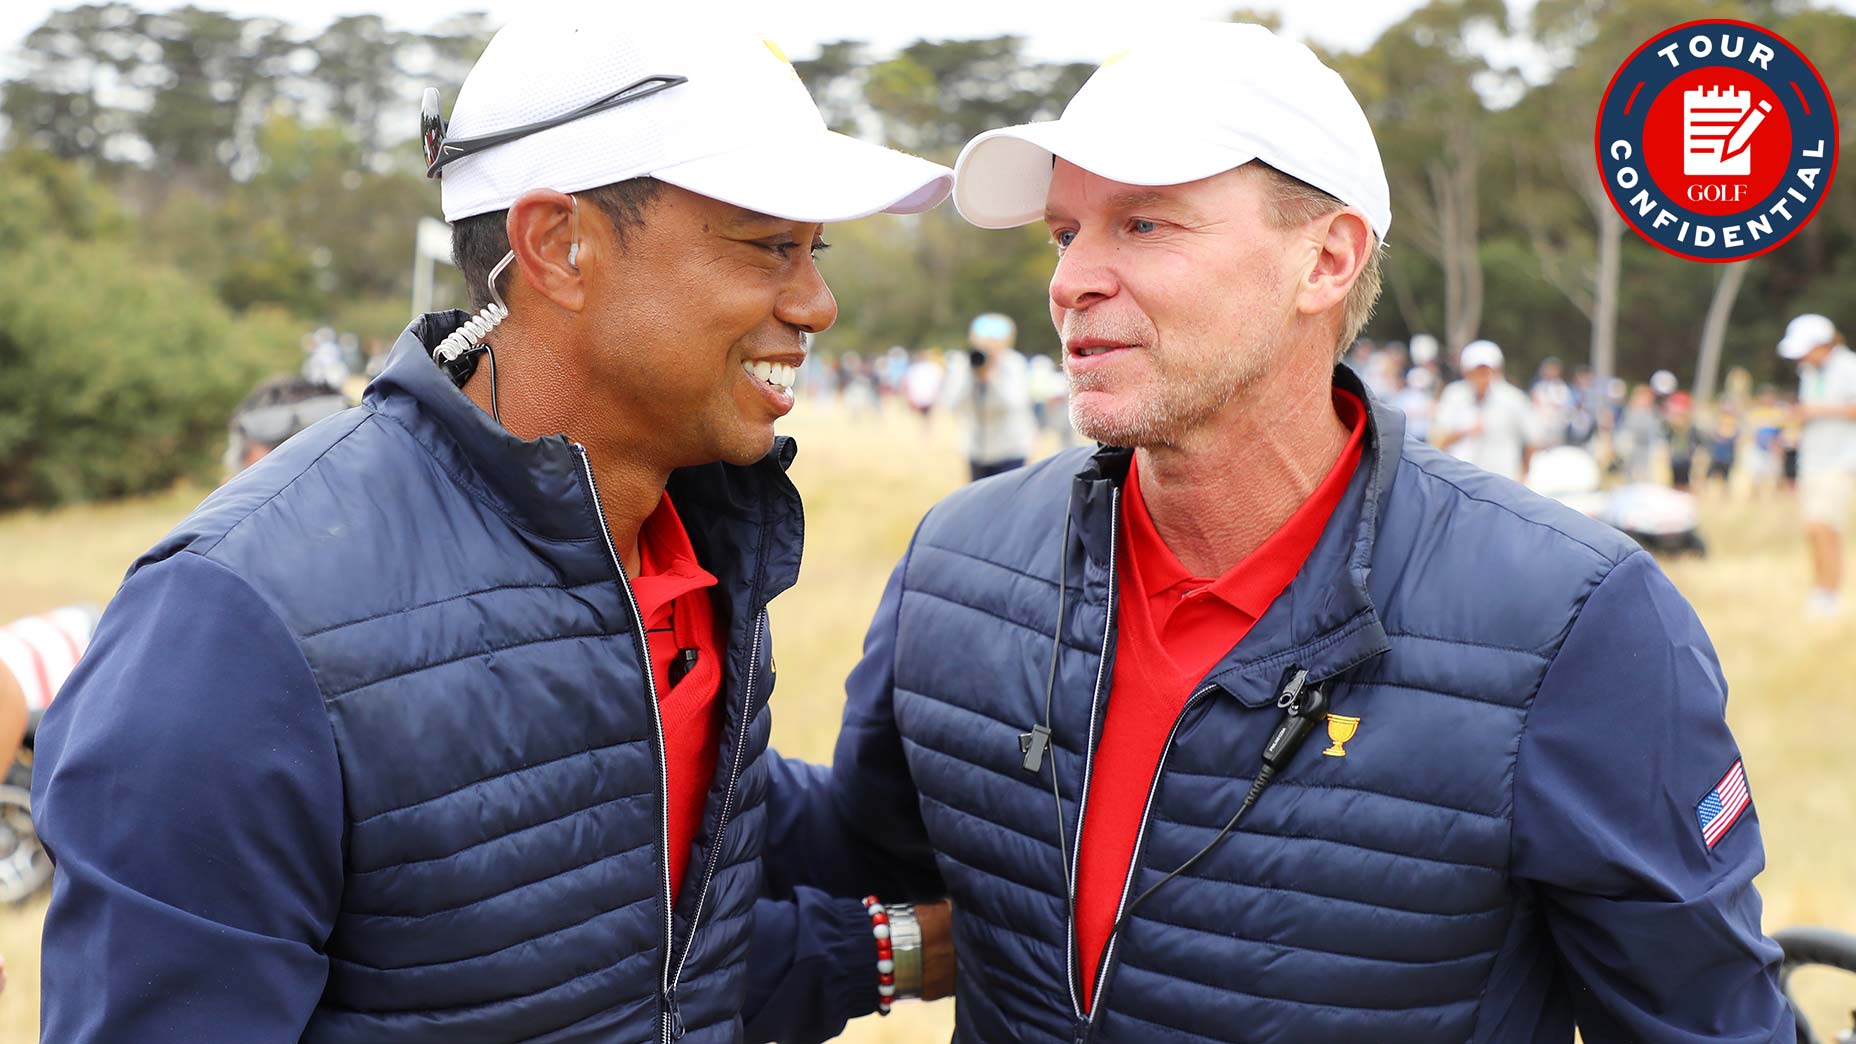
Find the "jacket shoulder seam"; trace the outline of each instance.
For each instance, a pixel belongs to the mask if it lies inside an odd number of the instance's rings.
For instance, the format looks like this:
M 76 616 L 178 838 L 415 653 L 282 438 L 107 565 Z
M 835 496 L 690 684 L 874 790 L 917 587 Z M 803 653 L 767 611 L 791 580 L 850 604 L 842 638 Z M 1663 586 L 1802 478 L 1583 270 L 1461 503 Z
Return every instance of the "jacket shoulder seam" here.
M 211 559 L 213 552 L 231 536 L 233 532 L 254 516 L 268 507 L 312 470 L 317 467 L 326 456 L 367 424 L 375 413 L 369 409 L 365 415 L 338 438 L 334 440 L 306 464 L 287 481 L 283 482 L 266 498 L 246 511 L 209 542 L 195 550 L 202 558 Z
M 1536 649 L 1434 635 L 1407 630 L 1403 631 L 1388 630 L 1386 637 L 1435 642 L 1444 644 L 1502 652 L 1512 653 L 1542 660 L 1551 659 L 1548 655 Z
M 904 594 L 912 594 L 982 615 L 1013 627 L 1028 631 L 1041 638 L 1046 637 L 1048 632 L 1042 628 L 1016 620 L 994 611 L 967 603 L 917 586 L 913 591 L 905 591 Z M 1065 640 L 1062 646 L 1076 652 L 1093 655 L 1097 652 L 1095 645 L 1081 645 Z
M 300 637 L 307 639 L 320 637 L 343 629 L 377 621 L 384 618 L 427 609 L 453 602 L 501 592 L 521 590 L 573 591 L 581 588 L 600 586 L 612 583 L 607 578 L 579 584 L 541 583 L 517 583 L 503 584 L 464 592 L 412 605 L 400 606 L 364 617 L 328 624 L 303 632 Z
M 1055 588 L 1058 583 L 1051 578 L 1040 576 L 965 550 L 931 542 L 925 539 L 918 539 L 918 546 L 979 562 L 1013 574 L 1022 578 L 1036 581 Z
M 1550 675 L 1567 640 L 1583 614 L 1590 600 L 1622 564 L 1649 553 L 1640 548 L 1611 565 L 1584 594 L 1561 633 L 1556 637 L 1553 652 L 1539 681 L 1521 704 L 1522 716 L 1514 736 L 1513 769 L 1507 779 L 1508 841 L 1509 862 L 1512 866 L 1517 832 L 1515 797 L 1521 770 L 1521 761 L 1533 710 L 1537 705 L 1539 693 Z M 1490 985 L 1485 980 L 1483 993 Z
M 175 555 L 189 555 L 212 568 L 227 574 L 248 591 L 263 605 L 281 631 L 289 638 L 291 647 L 315 694 L 320 718 L 328 732 L 329 746 L 335 761 L 337 786 L 346 793 L 346 773 L 343 763 L 342 746 L 329 713 L 325 688 L 302 645 L 302 638 L 285 618 L 266 591 L 260 589 L 238 570 L 202 551 L 184 546 Z M 350 849 L 350 836 L 352 825 L 344 810 L 340 843 L 342 865 L 346 867 Z M 345 796 L 337 795 L 344 804 Z
M 553 634 L 538 638 L 521 640 L 503 644 L 474 647 L 462 653 L 435 661 L 417 664 L 371 679 L 327 695 L 326 699 L 332 703 L 365 689 L 404 677 L 487 655 L 512 651 L 518 649 L 561 642 L 586 640 L 612 637 L 616 632 L 595 630 L 563 634 Z
M 1409 456 L 1401 456 L 1402 461 L 1432 480 L 1448 486 L 1465 499 L 1489 505 L 1528 525 L 1545 530 L 1571 544 L 1587 550 L 1606 566 L 1614 566 L 1631 555 L 1627 554 L 1622 558 L 1615 558 L 1565 530 L 1548 523 L 1523 515 L 1510 505 L 1469 491 L 1453 480 L 1430 470 L 1421 463 Z

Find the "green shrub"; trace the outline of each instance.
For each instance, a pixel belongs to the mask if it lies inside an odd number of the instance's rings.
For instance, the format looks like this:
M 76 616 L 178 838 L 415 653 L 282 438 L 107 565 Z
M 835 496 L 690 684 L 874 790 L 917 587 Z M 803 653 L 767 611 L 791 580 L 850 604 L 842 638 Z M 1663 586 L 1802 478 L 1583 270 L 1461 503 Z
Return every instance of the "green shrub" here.
M 391 345 L 407 327 L 412 318 L 410 302 L 405 294 L 391 296 L 362 298 L 343 302 L 334 309 L 330 324 L 335 330 L 353 334 L 360 338 L 365 350 L 372 342 L 383 350 Z M 442 301 L 434 304 L 434 308 L 451 307 L 454 303 Z
M 209 290 L 164 267 L 150 265 L 126 245 L 45 238 L 0 256 L 0 507 L 117 497 L 165 487 L 181 477 L 212 478 L 230 411 L 260 376 L 299 364 L 296 342 L 276 316 L 262 313 L 235 323 Z

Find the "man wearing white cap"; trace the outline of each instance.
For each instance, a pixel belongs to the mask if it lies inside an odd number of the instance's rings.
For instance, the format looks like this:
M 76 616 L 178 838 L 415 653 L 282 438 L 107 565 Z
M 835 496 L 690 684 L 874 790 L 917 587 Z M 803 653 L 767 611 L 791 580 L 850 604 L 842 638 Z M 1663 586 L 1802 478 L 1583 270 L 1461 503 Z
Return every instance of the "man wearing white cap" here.
M 829 133 L 791 66 L 771 44 L 728 28 L 606 8 L 517 19 L 495 36 L 463 86 L 449 127 L 428 104 L 425 147 L 476 308 L 416 318 L 359 407 L 317 423 L 221 489 L 134 566 L 87 655 L 40 730 L 33 810 L 58 874 L 44 937 L 44 1039 L 64 1044 L 197 1042 L 730 1041 L 753 1035 L 817 1039 L 878 1002 L 882 946 L 860 901 L 786 890 L 783 904 L 764 902 L 759 857 L 776 759 L 766 753 L 773 666 L 765 607 L 797 574 L 803 523 L 786 440 L 774 438 L 809 336 L 832 325 L 837 308 L 813 261 L 824 222 L 934 207 L 951 185 L 946 168 Z M 852 971 L 825 982 L 823 956 Z
M 1650 557 L 1614 531 L 1403 435 L 1401 419 L 1336 362 L 1373 306 L 1378 248 L 1392 217 L 1373 132 L 1345 84 L 1309 51 L 1255 26 L 1216 24 L 1158 33 L 1096 71 L 1057 121 L 986 133 L 967 146 L 957 166 L 956 204 L 983 227 L 1045 221 L 1059 254 L 1049 292 L 1081 432 L 1105 445 L 1066 453 L 954 493 L 925 517 L 885 594 L 854 672 L 823 813 L 769 839 L 771 872 L 800 874 L 798 838 L 865 857 L 830 862 L 836 889 L 902 864 L 937 872 L 956 909 L 959 1041 L 1488 1042 L 1607 1042 L 1790 1041 L 1793 1030 L 1751 882 L 1764 861 L 1744 771 L 1723 718 L 1725 685 L 1701 624 Z
M 1798 494 L 1811 553 L 1813 586 L 1808 605 L 1814 615 L 1831 618 L 1841 613 L 1842 533 L 1856 499 L 1856 356 L 1829 318 L 1815 313 L 1794 317 L 1778 345 L 1779 354 L 1799 366 L 1800 384 L 1798 412 L 1802 427 L 1798 455 Z
M 1030 454 L 1036 434 L 1027 359 L 1015 349 L 1016 326 L 1008 316 L 989 312 L 973 319 L 969 328 L 969 351 L 953 356 L 942 398 L 947 410 L 961 420 L 971 479 L 975 481 L 1021 467 Z
M 1439 396 L 1432 438 L 1441 447 L 1459 458 L 1511 480 L 1522 481 L 1535 443 L 1535 414 L 1527 393 L 1505 380 L 1503 352 L 1489 340 L 1475 340 L 1463 348 L 1458 362 L 1463 378 L 1448 385 Z

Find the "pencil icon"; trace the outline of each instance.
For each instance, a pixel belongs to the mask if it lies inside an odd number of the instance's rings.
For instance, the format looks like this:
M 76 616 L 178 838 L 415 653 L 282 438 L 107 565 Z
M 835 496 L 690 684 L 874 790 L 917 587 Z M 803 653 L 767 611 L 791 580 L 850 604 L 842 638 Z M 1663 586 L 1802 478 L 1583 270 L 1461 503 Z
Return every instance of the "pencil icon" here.
M 1737 156 L 1748 148 L 1751 136 L 1771 110 L 1771 106 L 1766 100 L 1757 101 L 1756 107 L 1749 110 L 1730 134 L 1723 150 L 1722 157 L 1723 162 Z

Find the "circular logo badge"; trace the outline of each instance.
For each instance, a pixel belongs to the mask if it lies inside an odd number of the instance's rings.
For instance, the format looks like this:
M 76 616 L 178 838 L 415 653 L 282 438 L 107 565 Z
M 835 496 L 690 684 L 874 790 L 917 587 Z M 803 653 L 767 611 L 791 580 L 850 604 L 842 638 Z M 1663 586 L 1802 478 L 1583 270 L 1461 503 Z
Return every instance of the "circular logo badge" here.
M 1837 115 L 1825 84 L 1807 58 L 1782 37 L 1751 23 L 1719 19 L 1691 22 L 1668 29 L 1643 44 L 1619 67 L 1601 102 L 1595 135 L 1598 166 L 1613 207 L 1642 237 L 1668 253 L 1695 261 L 1734 262 L 1762 254 L 1787 241 L 1814 216 L 1835 175 L 1838 139 Z

